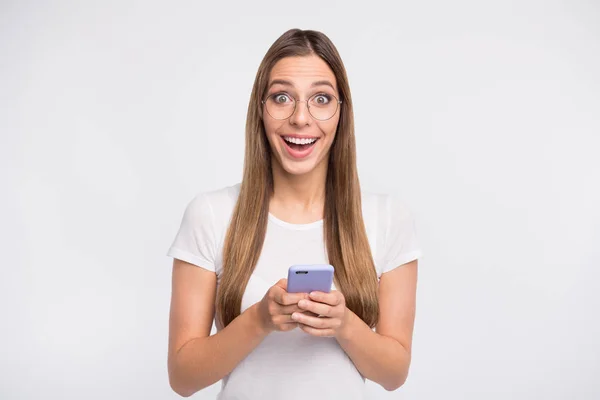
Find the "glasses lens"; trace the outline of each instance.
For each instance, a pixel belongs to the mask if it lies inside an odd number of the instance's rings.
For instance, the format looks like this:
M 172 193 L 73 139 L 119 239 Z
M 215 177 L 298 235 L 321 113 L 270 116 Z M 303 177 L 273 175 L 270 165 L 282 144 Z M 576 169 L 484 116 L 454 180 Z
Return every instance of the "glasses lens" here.
M 320 120 L 326 120 L 331 118 L 335 113 L 337 109 L 338 105 L 338 99 L 334 96 L 329 94 L 321 93 L 312 97 L 309 101 L 309 111 L 314 118 Z
M 272 118 L 277 119 L 286 119 L 291 116 L 294 110 L 294 99 L 283 93 L 280 93 L 269 96 L 266 101 L 266 107 L 267 111 Z
M 338 107 L 338 100 L 335 96 L 323 93 L 320 93 L 313 96 L 308 102 L 310 114 L 317 120 L 326 120 L 332 118 Z M 278 93 L 268 97 L 265 102 L 267 112 L 273 119 L 287 119 L 293 114 L 295 107 L 295 100 L 291 97 L 284 93 Z

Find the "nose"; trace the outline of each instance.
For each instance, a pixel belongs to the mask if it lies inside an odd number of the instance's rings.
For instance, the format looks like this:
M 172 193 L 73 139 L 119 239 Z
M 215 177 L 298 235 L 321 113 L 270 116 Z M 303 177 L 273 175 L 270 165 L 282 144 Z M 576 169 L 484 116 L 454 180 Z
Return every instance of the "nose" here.
M 290 117 L 290 122 L 293 124 L 306 124 L 310 121 L 312 117 L 308 110 L 308 100 L 296 100 L 295 107 L 294 111 Z

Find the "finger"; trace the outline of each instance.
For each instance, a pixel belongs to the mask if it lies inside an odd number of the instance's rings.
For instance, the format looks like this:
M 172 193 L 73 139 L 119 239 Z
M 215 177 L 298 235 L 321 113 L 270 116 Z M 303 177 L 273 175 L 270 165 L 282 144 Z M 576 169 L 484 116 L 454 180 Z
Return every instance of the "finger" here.
M 280 314 L 285 314 L 290 315 L 295 312 L 300 312 L 304 311 L 303 309 L 298 306 L 298 304 L 291 304 L 293 305 L 280 306 L 277 312 Z
M 297 301 L 293 301 L 294 299 L 290 297 L 285 288 L 285 279 L 282 279 L 275 284 L 271 289 L 272 293 L 272 298 L 277 304 L 282 305 L 286 305 L 297 304 Z
M 277 286 L 287 291 L 287 280 L 286 278 L 282 278 L 274 285 Z
M 298 306 L 302 311 L 307 310 L 312 312 L 318 315 L 327 316 L 331 316 L 332 310 L 332 306 L 323 303 L 307 300 L 302 300 L 298 302 Z
M 325 318 L 311 316 L 300 313 L 294 313 L 291 315 L 291 319 L 301 324 L 307 325 L 314 328 L 322 329 L 331 328 L 334 326 L 334 322 L 332 318 L 323 317 Z
M 319 314 L 314 313 L 301 308 L 296 304 L 292 305 L 286 306 L 281 306 L 276 310 L 276 314 L 285 315 L 290 315 L 296 312 L 304 313 L 305 315 L 314 316 L 318 316 Z
M 335 336 L 335 332 L 331 329 L 319 329 L 311 327 L 306 325 L 300 324 L 297 326 L 305 332 L 314 336 L 321 337 L 331 337 Z
M 302 311 L 301 313 L 305 315 L 311 316 L 313 317 L 317 317 L 320 315 L 309 311 Z
M 289 315 L 279 315 L 273 318 L 273 322 L 275 325 L 290 324 L 297 324 L 297 321 L 293 320 L 291 314 Z
M 286 278 L 282 278 L 275 284 L 280 288 L 282 288 L 287 294 L 287 280 Z M 291 295 L 296 296 L 296 297 L 291 297 L 291 299 L 295 299 L 297 297 L 299 301 L 302 298 L 308 298 L 308 293 L 297 293 L 291 294 L 290 292 Z M 293 300 L 295 303 L 297 303 L 297 301 Z
M 286 291 L 287 285 L 287 279 L 283 278 L 282 278 L 271 287 L 272 297 L 277 303 L 280 303 L 281 298 Z
M 338 291 L 335 290 L 328 293 L 317 291 L 309 293 L 309 298 L 314 301 L 326 304 L 333 306 L 340 304 L 343 300 L 343 295 Z
M 274 300 L 279 304 L 283 306 L 293 305 L 297 305 L 300 300 L 308 298 L 308 293 L 289 293 L 283 290 L 284 289 L 276 288 L 278 289 L 275 294 Z

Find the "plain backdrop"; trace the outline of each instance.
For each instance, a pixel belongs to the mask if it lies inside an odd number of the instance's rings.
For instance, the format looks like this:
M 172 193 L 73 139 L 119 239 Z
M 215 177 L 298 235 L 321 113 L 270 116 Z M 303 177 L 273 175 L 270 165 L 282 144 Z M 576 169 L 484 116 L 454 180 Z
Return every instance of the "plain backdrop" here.
M 412 209 L 422 247 L 412 363 L 407 383 L 391 393 L 368 381 L 371 399 L 519 399 L 599 399 L 600 390 L 600 4 L 596 1 L 410 1 L 379 2 L 250 1 L 237 3 L 157 1 L 2 1 L 0 5 L 0 152 L 2 195 L 0 199 L 0 399 L 178 399 L 169 387 L 166 365 L 172 259 L 165 255 L 178 228 L 185 206 L 196 193 L 238 183 L 242 175 L 245 118 L 251 89 L 260 60 L 274 40 L 289 28 L 314 29 L 326 33 L 338 48 L 346 67 L 354 101 L 360 179 L 363 189 L 400 195 Z M 193 396 L 199 399 L 214 399 L 220 385 L 214 385 Z

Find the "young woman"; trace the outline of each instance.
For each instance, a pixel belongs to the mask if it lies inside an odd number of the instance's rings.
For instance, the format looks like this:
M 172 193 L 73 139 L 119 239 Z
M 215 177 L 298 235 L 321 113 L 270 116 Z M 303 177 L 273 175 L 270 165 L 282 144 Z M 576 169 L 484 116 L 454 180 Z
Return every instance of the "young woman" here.
M 345 69 L 336 48 L 324 34 L 316 31 L 293 29 L 284 33 L 269 49 L 258 70 L 248 107 L 244 169 L 242 183 L 197 195 L 186 208 L 181 225 L 168 254 L 174 258 L 169 334 L 168 367 L 171 388 L 181 396 L 189 396 L 223 378 L 219 399 L 364 399 L 364 378 L 376 382 L 388 390 L 395 390 L 406 381 L 410 364 L 417 278 L 417 261 L 421 253 L 412 216 L 405 204 L 389 195 L 361 192 L 357 172 L 352 102 Z M 287 268 L 294 264 L 331 264 L 336 269 L 331 293 L 287 293 Z M 214 319 L 218 333 L 209 335 Z

